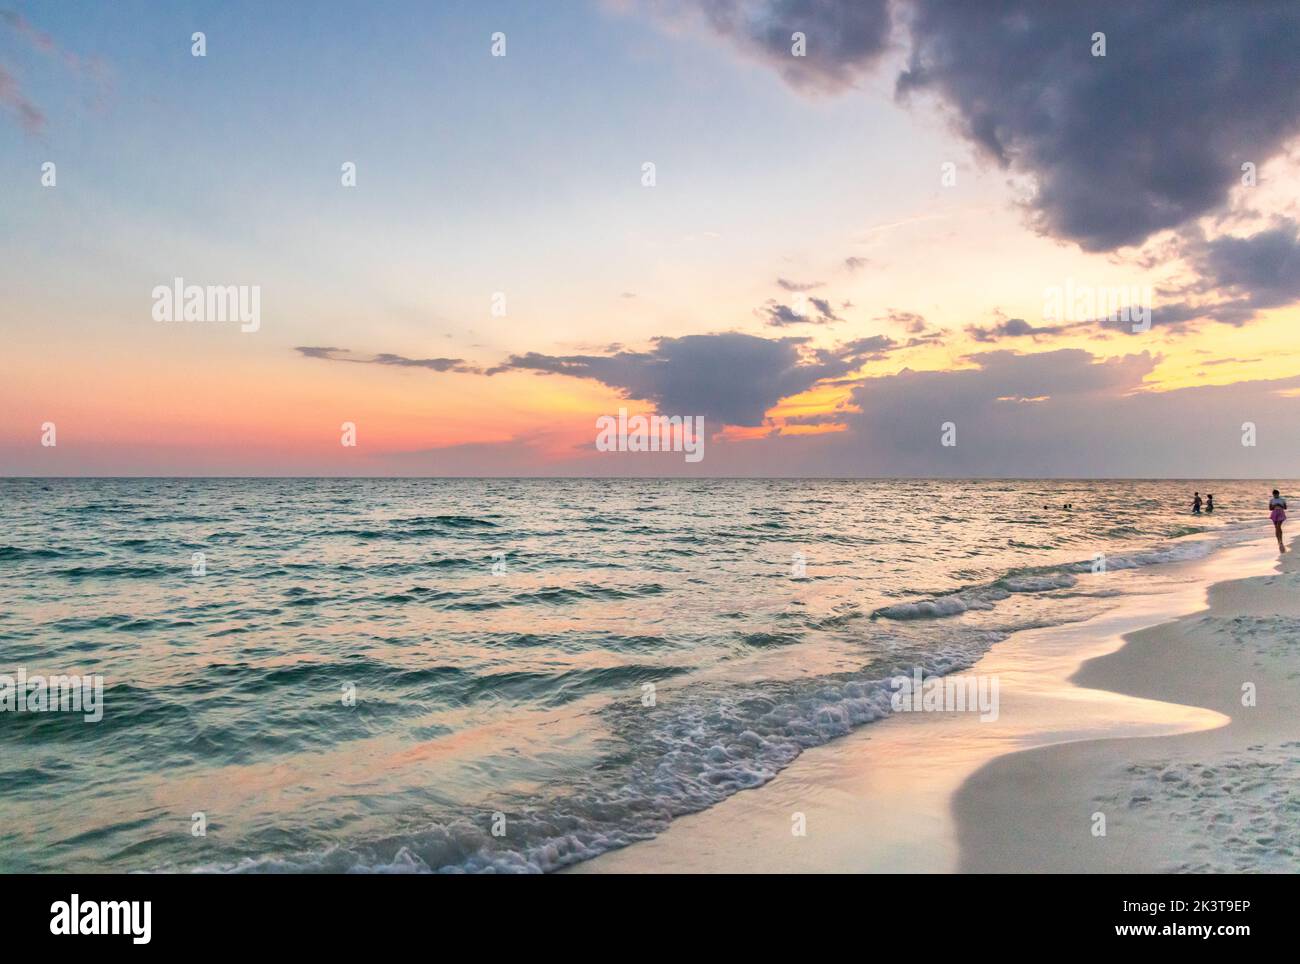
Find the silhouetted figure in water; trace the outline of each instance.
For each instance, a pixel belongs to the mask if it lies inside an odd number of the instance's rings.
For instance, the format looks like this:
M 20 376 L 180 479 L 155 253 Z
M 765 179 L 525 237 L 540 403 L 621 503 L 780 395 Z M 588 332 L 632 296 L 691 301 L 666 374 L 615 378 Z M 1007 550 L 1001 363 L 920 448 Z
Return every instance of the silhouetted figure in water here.
M 1201 514 L 1202 510 L 1202 500 L 1199 492 L 1195 492 L 1192 507 L 1192 514 Z
M 1213 513 L 1214 509 L 1213 494 L 1207 494 L 1205 508 L 1206 514 Z

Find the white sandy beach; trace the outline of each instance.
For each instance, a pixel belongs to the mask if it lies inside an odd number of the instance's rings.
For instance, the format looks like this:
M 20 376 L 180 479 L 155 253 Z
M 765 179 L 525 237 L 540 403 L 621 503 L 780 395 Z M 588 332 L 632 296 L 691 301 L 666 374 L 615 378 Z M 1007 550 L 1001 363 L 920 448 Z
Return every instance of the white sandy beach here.
M 1300 566 L 1289 552 L 1279 567 L 1276 543 L 1262 537 L 1200 560 L 1108 575 L 1125 594 L 1111 613 L 1083 622 L 1017 633 L 995 647 L 968 672 L 999 678 L 1001 703 L 999 719 L 983 723 L 974 713 L 903 713 L 806 753 L 769 783 L 677 821 L 659 837 L 576 866 L 576 872 L 1124 872 L 1300 869 L 1300 665 Z M 1258 705 L 1242 706 L 1243 683 L 1255 684 Z M 1098 813 L 1105 815 L 1105 836 L 1094 835 Z M 801 813 L 807 834 L 791 832 Z

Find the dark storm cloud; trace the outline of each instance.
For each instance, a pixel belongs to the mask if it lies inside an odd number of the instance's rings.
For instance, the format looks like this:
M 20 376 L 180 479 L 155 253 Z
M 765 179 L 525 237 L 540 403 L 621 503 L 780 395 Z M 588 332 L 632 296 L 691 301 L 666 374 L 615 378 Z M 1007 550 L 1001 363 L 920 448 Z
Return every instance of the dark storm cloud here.
M 1246 237 L 1224 236 L 1194 245 L 1192 258 L 1205 282 L 1221 292 L 1239 296 L 1250 308 L 1263 309 L 1287 304 L 1300 297 L 1300 227 L 1295 220 L 1280 218 L 1274 228 Z
M 1242 162 L 1263 163 L 1300 129 L 1300 6 L 1293 2 L 1199 4 L 1172 0 L 1161 2 L 1046 3 L 1017 0 L 993 4 L 951 0 L 917 0 L 909 5 L 913 45 L 910 68 L 897 79 L 900 96 L 919 90 L 933 91 L 955 110 L 961 132 L 1000 164 L 1037 176 L 1038 192 L 1033 202 L 1041 229 L 1095 251 L 1140 243 L 1155 231 L 1176 226 L 1222 205 L 1239 179 Z M 1092 34 L 1106 33 L 1106 57 L 1091 56 Z
M 305 357 L 330 361 L 425 369 L 440 372 L 479 373 L 479 369 L 466 364 L 465 359 L 453 358 L 412 358 L 390 353 L 382 353 L 370 356 L 354 356 L 350 350 L 334 347 L 298 346 L 294 349 Z
M 834 92 L 850 86 L 875 63 L 888 46 L 890 29 L 889 0 L 692 0 L 660 3 L 660 9 L 677 10 L 694 7 L 702 12 L 710 27 L 748 56 L 755 57 L 775 68 L 788 83 L 802 90 Z M 798 31 L 806 36 L 806 54 L 800 57 L 792 56 L 792 35 Z
M 934 93 L 953 110 L 958 129 L 998 164 L 1035 177 L 1038 191 L 1032 203 L 1039 229 L 1097 252 L 1140 243 L 1156 231 L 1177 226 L 1223 205 L 1247 161 L 1261 165 L 1300 129 L 1300 6 L 1291 0 L 1265 0 L 1250 4 L 1186 2 L 1182 0 L 1106 0 L 1085 4 L 1014 0 L 980 3 L 963 0 L 901 0 L 894 5 L 911 38 L 910 62 L 895 84 L 901 98 L 920 90 Z M 889 44 L 890 3 L 877 0 L 693 0 L 716 32 L 766 62 L 797 88 L 838 92 L 872 68 Z M 792 57 L 790 36 L 797 30 L 808 36 L 808 57 Z M 1106 57 L 1092 56 L 1093 35 L 1105 33 Z
M 742 426 L 761 426 L 765 412 L 783 398 L 801 393 L 822 379 L 844 375 L 854 367 L 852 359 L 803 351 L 804 338 L 767 339 L 742 333 L 722 333 L 656 339 L 648 352 L 623 351 L 608 355 L 551 356 L 533 352 L 513 356 L 486 374 L 523 370 L 595 380 L 634 399 L 644 399 L 656 405 L 659 411 L 670 414 L 702 415 L 711 422 Z

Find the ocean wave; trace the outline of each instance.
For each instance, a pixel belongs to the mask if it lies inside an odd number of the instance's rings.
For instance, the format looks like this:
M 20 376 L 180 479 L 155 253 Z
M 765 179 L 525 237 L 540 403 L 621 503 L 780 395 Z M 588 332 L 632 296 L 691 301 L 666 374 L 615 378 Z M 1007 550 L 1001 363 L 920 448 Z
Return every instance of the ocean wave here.
M 1144 591 L 1148 580 L 1091 576 L 1092 552 L 1105 550 L 1109 570 L 1177 560 L 1208 553 L 1246 508 L 1208 520 L 1216 532 L 1172 541 L 1165 534 L 1193 520 L 1156 498 L 1148 506 L 1130 492 L 1167 494 L 1168 485 L 1096 486 L 1097 510 L 1040 523 L 1019 510 L 1044 501 L 1018 483 L 987 485 L 961 502 L 961 524 L 922 526 L 947 483 L 640 483 L 246 480 L 233 482 L 65 482 L 54 499 L 23 483 L 7 484 L 5 547 L 0 547 L 0 636 L 9 664 L 103 671 L 109 684 L 105 719 L 91 726 L 67 716 L 8 718 L 2 730 L 8 773 L 56 757 L 69 761 L 60 779 L 16 789 L 51 815 L 28 840 L 15 841 L 10 860 L 118 872 L 208 862 L 209 869 L 306 869 L 461 872 L 551 870 L 654 835 L 676 818 L 767 780 L 800 753 L 888 713 L 886 680 L 894 667 L 939 673 L 969 666 L 1008 632 L 1094 616 L 1111 605 L 1096 596 Z M 248 794 L 203 849 L 129 821 L 221 779 L 226 766 L 242 766 Z M 62 849 L 52 826 L 71 812 L 114 829 L 111 841 L 91 834 Z M 274 791 L 285 773 L 302 773 L 311 805 L 282 808 Z M 207 550 L 208 577 L 189 578 L 190 550 Z M 110 503 L 117 494 L 125 510 L 82 514 L 71 503 Z M 498 808 L 510 818 L 506 838 L 492 838 L 488 817 Z M 806 551 L 809 579 L 788 579 L 794 550 Z M 496 550 L 507 552 L 508 572 L 490 574 Z M 346 683 L 356 685 L 356 706 L 339 704 Z M 1245 507 L 1245 486 L 1224 507 Z M 326 771 L 348 775 L 342 784 L 318 778 Z
M 63 569 L 52 570 L 52 574 L 71 579 L 79 579 L 102 578 L 106 579 L 123 578 L 127 579 L 138 578 L 152 578 L 170 574 L 178 574 L 186 570 L 179 567 L 169 567 L 158 565 L 135 565 L 112 564 L 100 566 L 79 566 Z
M 1004 588 L 1011 593 L 1030 593 L 1047 592 L 1057 589 L 1069 588 L 1076 585 L 1077 579 L 1068 573 L 1064 572 L 1050 572 L 1042 575 L 1025 575 L 1008 577 L 998 581 L 998 585 Z
M 763 686 L 699 685 L 667 693 L 655 707 L 645 707 L 634 697 L 611 704 L 602 715 L 624 751 L 618 768 L 594 767 L 559 799 L 526 799 L 502 809 L 507 833 L 499 837 L 492 834 L 493 813 L 486 810 L 476 819 L 452 818 L 417 831 L 310 852 L 272 854 L 191 868 L 203 872 L 539 873 L 557 870 L 662 832 L 677 817 L 708 808 L 739 791 L 763 785 L 805 751 L 891 714 L 889 678 L 912 673 L 913 667 L 899 666 L 887 672 Z M 973 649 L 959 656 L 935 657 L 922 670 L 924 675 L 942 675 L 970 665 L 979 655 Z
M 963 594 L 957 593 L 939 597 L 889 605 L 876 610 L 872 615 L 897 620 L 939 618 L 958 615 L 974 610 L 990 610 L 999 598 L 1006 598 L 1007 593 L 1003 592 L 1000 597 L 993 589 Z
M 348 536 L 363 540 L 402 540 L 443 535 L 458 532 L 470 532 L 488 529 L 499 529 L 501 525 L 486 518 L 458 515 L 434 515 L 409 517 L 390 520 L 378 525 L 373 524 L 364 528 L 333 528 L 322 531 L 320 535 Z
M 443 607 L 452 610 L 480 611 L 535 604 L 556 606 L 576 604 L 593 601 L 627 600 L 656 595 L 666 592 L 668 587 L 658 583 L 650 583 L 638 586 L 623 588 L 586 583 L 570 586 L 549 586 L 534 590 L 519 592 L 497 599 L 466 598 Z M 478 594 L 463 593 L 462 596 L 477 596 Z
M 989 583 L 973 586 L 948 594 L 891 604 L 874 610 L 872 616 L 896 620 L 934 619 L 956 616 L 972 611 L 988 610 L 1012 594 L 1049 593 L 1077 586 L 1076 574 L 1094 573 L 1107 570 L 1120 570 L 1201 559 L 1242 532 L 1259 527 L 1252 522 L 1224 526 L 1219 539 L 1191 539 L 1163 544 L 1151 548 L 1099 555 L 1093 559 L 1049 567 L 1034 567 L 1011 571 Z
M 67 617 L 53 621 L 49 626 L 59 633 L 80 633 L 101 630 L 109 630 L 133 633 L 193 627 L 197 624 L 192 620 L 137 616 L 121 613 L 113 613 L 87 617 Z
M 33 560 L 64 558 L 71 554 L 51 548 L 26 549 L 19 547 L 5 545 L 0 547 L 0 562 L 15 561 L 15 562 Z
M 781 646 L 792 645 L 802 641 L 802 636 L 798 634 L 763 632 L 752 632 L 741 635 L 740 641 L 746 646 L 759 647 Z

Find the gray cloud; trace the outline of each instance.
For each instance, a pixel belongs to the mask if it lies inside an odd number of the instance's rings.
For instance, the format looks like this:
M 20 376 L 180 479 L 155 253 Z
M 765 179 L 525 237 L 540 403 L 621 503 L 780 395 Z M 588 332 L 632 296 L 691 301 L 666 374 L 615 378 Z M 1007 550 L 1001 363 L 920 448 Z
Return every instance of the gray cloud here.
M 1242 477 L 1300 467 L 1291 439 L 1297 401 L 1284 393 L 1300 390 L 1300 377 L 1163 391 L 1147 391 L 1143 383 L 1158 360 L 1146 352 L 1103 361 L 1084 350 L 1068 349 L 1025 355 L 1003 350 L 972 355 L 976 368 L 953 371 L 910 371 L 862 380 L 851 395 L 856 411 L 844 415 L 847 433 L 827 438 L 806 460 L 827 472 L 930 476 L 1198 476 Z M 1256 421 L 1268 449 L 1245 449 L 1240 444 L 1242 421 Z M 940 445 L 941 425 L 948 421 L 956 423 L 956 447 Z
M 1263 360 L 1257 357 L 1253 358 L 1239 358 L 1231 357 L 1229 358 L 1220 358 L 1206 361 L 1201 364 L 1208 366 L 1216 366 L 1226 364 L 1242 364 L 1255 363 Z
M 883 335 L 875 335 L 849 341 L 833 349 L 821 349 L 816 353 L 828 362 L 833 359 L 842 359 L 852 362 L 855 367 L 868 360 L 878 360 L 901 347 L 894 339 Z
M 1253 320 L 1260 310 L 1286 305 L 1300 299 L 1300 224 L 1291 218 L 1276 217 L 1273 227 L 1242 237 L 1224 235 L 1209 241 L 1199 230 L 1188 230 L 1165 250 L 1165 257 L 1185 259 L 1195 278 L 1184 286 L 1160 290 L 1162 296 L 1176 298 L 1152 309 L 1151 326 L 1190 331 L 1194 322 L 1209 321 L 1239 327 Z M 1098 328 L 1131 333 L 1131 323 L 1121 319 L 1098 319 L 1091 323 Z M 1185 300 L 1190 295 L 1200 300 Z
M 843 376 L 856 368 L 864 354 L 863 348 L 840 352 L 807 350 L 805 338 L 791 337 L 768 339 L 739 332 L 655 338 L 651 351 L 622 351 L 609 355 L 552 356 L 533 352 L 511 356 L 506 362 L 489 370 L 487 374 L 521 370 L 591 379 L 618 390 L 630 398 L 648 400 L 666 414 L 702 415 L 711 422 L 750 427 L 762 425 L 765 413 L 780 400 L 801 393 L 823 379 Z
M 305 357 L 330 361 L 425 369 L 440 372 L 482 373 L 479 368 L 467 364 L 464 359 L 454 358 L 412 358 L 390 353 L 382 353 L 369 356 L 355 356 L 350 350 L 334 347 L 298 346 L 294 349 Z
M 1021 318 L 1011 318 L 990 326 L 969 325 L 964 329 L 974 340 L 982 342 L 991 342 L 1006 338 L 1050 336 L 1060 334 L 1079 325 L 1055 325 L 1035 326 Z
M 778 327 L 782 327 L 805 323 L 808 319 L 796 312 L 792 307 L 770 300 L 762 308 L 755 310 L 759 315 L 765 317 L 768 325 Z
M 920 334 L 926 331 L 927 324 L 926 319 L 919 313 L 889 309 L 887 314 L 876 319 L 889 322 L 903 327 L 912 334 Z
M 591 379 L 623 392 L 627 397 L 652 401 L 662 413 L 703 415 L 712 422 L 749 427 L 762 425 L 767 411 L 783 399 L 796 395 L 819 383 L 856 384 L 849 376 L 870 361 L 878 361 L 891 353 L 928 342 L 939 333 L 901 343 L 883 334 L 857 338 L 830 348 L 810 348 L 807 337 L 768 338 L 739 333 L 656 338 L 650 352 L 620 351 L 604 355 L 553 356 L 533 352 L 511 356 L 507 361 L 484 372 L 488 375 L 520 370 Z
M 311 346 L 298 346 L 294 349 L 305 357 L 330 360 L 348 360 L 348 359 L 335 357 L 341 354 L 346 354 L 348 350 L 335 347 Z
M 1203 280 L 1220 291 L 1241 298 L 1249 308 L 1260 309 L 1281 306 L 1300 298 L 1300 226 L 1293 219 L 1281 218 L 1274 228 L 1262 231 L 1248 237 L 1225 236 L 1196 244 L 1191 254 Z
M 815 297 L 810 297 L 809 301 L 817 310 L 822 321 L 840 321 L 844 319 L 837 315 L 827 299 Z
M 801 313 L 791 306 L 771 300 L 756 310 L 756 314 L 765 319 L 767 325 L 775 327 L 785 327 L 801 324 L 824 324 L 843 320 L 834 310 L 828 299 L 813 297 L 806 299 L 816 313 L 807 312 Z
M 890 26 L 889 0 L 729 0 L 672 0 L 658 5 L 661 11 L 699 10 L 712 28 L 744 54 L 774 67 L 789 84 L 807 92 L 835 92 L 851 86 L 871 68 L 888 46 Z M 792 56 L 792 36 L 796 31 L 806 35 L 806 56 Z
M 794 292 L 805 292 L 820 287 L 823 282 L 812 282 L 802 283 L 793 281 L 783 278 L 777 278 L 777 285 L 787 291 Z
M 1164 327 L 1179 332 L 1191 330 L 1193 322 L 1212 321 L 1239 327 L 1253 318 L 1256 312 L 1244 300 L 1202 304 L 1195 304 L 1180 301 L 1152 307 L 1150 320 L 1152 328 Z M 1068 329 L 1092 326 L 1100 330 L 1110 330 L 1125 334 L 1141 335 L 1141 332 L 1133 332 L 1133 321 L 1121 318 L 1098 318 L 1093 321 L 1064 326 Z
M 1300 129 L 1300 6 L 1290 2 L 1261 2 L 1248 5 L 1118 0 L 1075 5 L 1012 0 L 993 6 L 961 0 L 914 0 L 911 6 L 912 58 L 896 85 L 901 97 L 918 90 L 934 91 L 955 110 L 961 132 L 1000 165 L 1035 174 L 1039 189 L 1033 203 L 1040 229 L 1093 251 L 1140 243 L 1157 230 L 1174 227 L 1223 205 L 1244 161 L 1263 163 Z M 1093 57 L 1089 50 L 1094 31 L 1106 33 L 1107 57 Z
M 1007 0 L 992 5 L 961 0 L 901 0 L 895 5 L 911 36 L 910 63 L 895 82 L 900 98 L 919 91 L 933 92 L 952 109 L 958 131 L 1003 167 L 1034 175 L 1038 191 L 1031 203 L 1038 229 L 1096 252 L 1138 243 L 1161 229 L 1176 227 L 1224 205 L 1245 161 L 1263 164 L 1300 130 L 1300 7 L 1290 0 L 1262 0 L 1248 5 L 1187 3 L 1182 0 L 1100 0 L 1087 4 Z M 879 0 L 693 0 L 716 32 L 771 66 L 796 88 L 839 92 L 873 67 L 889 44 L 890 4 Z M 790 34 L 797 30 L 808 34 L 808 57 L 791 57 Z M 1092 35 L 1106 33 L 1106 57 L 1091 56 Z

